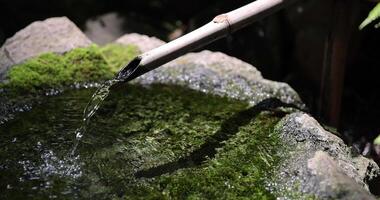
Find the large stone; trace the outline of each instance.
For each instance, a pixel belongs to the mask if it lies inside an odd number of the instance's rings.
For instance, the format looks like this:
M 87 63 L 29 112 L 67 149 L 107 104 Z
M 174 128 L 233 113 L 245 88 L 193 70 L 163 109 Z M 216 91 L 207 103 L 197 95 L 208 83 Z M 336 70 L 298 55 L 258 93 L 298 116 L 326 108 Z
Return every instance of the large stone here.
M 147 21 L 136 15 L 132 13 L 127 13 L 109 12 L 86 20 L 84 29 L 84 33 L 94 42 L 98 44 L 103 45 L 117 40 L 117 43 L 134 43 L 140 47 L 142 47 L 142 51 L 150 50 L 151 49 L 157 47 L 157 44 L 162 45 L 164 42 L 154 37 L 148 37 L 144 35 L 135 33 L 144 33 L 148 35 L 153 35 L 162 37 L 166 37 L 166 31 L 157 27 L 158 26 L 152 26 L 152 22 Z M 155 39 L 156 45 L 152 46 L 151 45 L 154 41 Z M 148 40 L 147 46 L 143 45 Z M 142 44 L 141 46 L 138 44 Z
M 307 166 L 310 172 L 318 187 L 318 196 L 323 198 L 334 199 L 350 199 L 354 200 L 359 199 L 376 199 L 362 188 L 357 186 L 356 182 L 346 174 L 342 168 L 338 165 L 336 161 L 325 152 L 323 151 L 316 151 L 315 156 L 307 161 Z
M 150 37 L 145 35 L 134 33 L 129 33 L 131 34 L 126 34 L 116 40 L 115 43 L 124 44 L 122 45 L 127 45 L 131 44 L 135 45 L 139 48 L 141 52 L 145 52 L 158 47 L 164 44 L 165 44 L 165 42 L 155 37 Z
M 43 21 L 38 21 L 34 22 L 25 28 L 19 31 L 12 37 L 6 40 L 4 44 L 0 49 L 0 80 L 3 78 L 9 68 L 14 65 L 21 63 L 27 59 L 37 56 L 43 53 L 50 52 L 63 53 L 75 48 L 88 46 L 92 43 L 79 29 L 75 24 L 65 17 L 57 17 L 55 18 L 50 18 Z
M 312 117 L 304 113 L 296 112 L 285 117 L 278 125 L 278 131 L 284 141 L 288 146 L 284 147 L 284 152 L 287 152 L 289 158 L 284 161 L 281 166 L 277 176 L 280 189 L 284 192 L 298 190 L 303 193 L 312 195 L 322 199 L 375 199 L 368 191 L 368 187 L 367 183 L 379 176 L 380 171 L 378 166 L 374 161 L 357 154 L 350 148 L 338 137 L 327 131 Z M 296 184 L 298 188 L 294 188 Z
M 125 33 L 125 30 L 123 30 L 123 26 L 126 20 L 117 13 L 113 12 L 102 15 L 98 16 L 92 19 L 87 20 L 85 24 L 85 29 L 84 33 L 94 42 L 101 45 L 109 43 L 121 36 Z
M 232 98 L 249 101 L 251 105 L 255 105 L 265 99 L 272 98 L 276 98 L 286 103 L 296 105 L 304 109 L 304 105 L 296 92 L 287 84 L 268 80 L 263 78 L 260 72 L 253 66 L 238 59 L 229 56 L 223 53 L 205 50 L 197 53 L 190 53 L 179 58 L 138 78 L 136 81 L 142 84 L 160 83 L 182 85 L 198 90 L 223 96 L 227 96 Z
M 287 84 L 268 80 L 263 78 L 261 74 L 256 68 L 249 64 L 220 52 L 213 52 L 206 50 L 196 53 L 190 53 L 180 57 L 138 78 L 134 81 L 143 84 L 160 83 L 182 85 L 187 86 L 193 89 L 215 94 L 243 100 L 248 100 L 253 106 L 265 99 L 272 98 L 276 98 L 286 103 L 297 105 L 301 108 L 304 108 L 304 105 L 296 92 Z M 126 45 L 135 44 L 143 53 L 166 43 L 154 37 L 134 33 L 132 34 L 126 34 L 114 42 Z

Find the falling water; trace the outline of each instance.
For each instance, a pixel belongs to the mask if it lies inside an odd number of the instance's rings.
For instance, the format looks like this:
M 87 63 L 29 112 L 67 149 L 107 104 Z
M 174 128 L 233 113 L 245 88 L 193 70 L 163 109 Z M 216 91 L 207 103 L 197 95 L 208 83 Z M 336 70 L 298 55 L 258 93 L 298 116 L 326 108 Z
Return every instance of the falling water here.
M 105 81 L 95 92 L 92 96 L 90 100 L 84 110 L 83 115 L 83 121 L 82 126 L 75 131 L 75 137 L 76 139 L 74 145 L 70 155 L 74 156 L 77 148 L 83 136 L 86 132 L 86 129 L 89 123 L 91 118 L 96 112 L 99 108 L 104 100 L 108 97 L 112 87 L 114 86 L 130 80 L 131 75 L 135 72 L 138 67 L 141 60 L 140 57 L 136 57 L 136 58 L 123 68 L 119 72 L 113 79 Z
M 118 79 L 113 79 L 105 82 L 98 88 L 92 96 L 90 100 L 84 110 L 83 115 L 83 122 L 80 128 L 78 128 L 75 132 L 75 138 L 76 138 L 73 149 L 71 154 L 74 155 L 81 139 L 85 133 L 88 125 L 92 116 L 94 115 L 99 108 L 102 102 L 106 99 L 110 92 L 110 88 L 115 85 L 122 82 L 122 80 Z

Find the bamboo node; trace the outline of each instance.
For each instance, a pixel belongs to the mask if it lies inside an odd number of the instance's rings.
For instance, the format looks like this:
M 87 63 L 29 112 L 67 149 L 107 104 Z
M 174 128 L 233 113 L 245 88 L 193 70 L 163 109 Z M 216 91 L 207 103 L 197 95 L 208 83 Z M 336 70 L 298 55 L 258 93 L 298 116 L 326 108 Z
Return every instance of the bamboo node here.
M 213 20 L 214 23 L 227 23 L 228 25 L 228 30 L 230 34 L 232 33 L 231 28 L 231 22 L 230 24 L 229 18 L 227 14 L 223 14 L 216 16 Z

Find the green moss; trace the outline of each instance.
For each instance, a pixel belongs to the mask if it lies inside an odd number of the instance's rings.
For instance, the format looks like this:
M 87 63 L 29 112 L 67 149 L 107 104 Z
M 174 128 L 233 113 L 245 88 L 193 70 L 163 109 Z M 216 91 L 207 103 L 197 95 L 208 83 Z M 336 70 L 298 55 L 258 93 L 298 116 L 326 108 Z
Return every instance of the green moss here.
M 103 56 L 99 51 L 99 50 L 96 46 L 92 46 L 87 48 L 81 48 L 75 49 L 69 52 L 64 55 L 64 62 L 66 66 L 66 69 L 70 75 L 72 81 L 81 82 L 88 82 L 102 80 L 112 78 L 113 73 L 111 73 L 109 64 L 106 61 Z
M 110 109 L 114 110 L 112 120 L 102 117 L 96 117 L 92 123 L 97 125 L 101 124 L 113 127 L 117 138 L 128 138 L 120 142 L 107 142 L 102 136 L 102 141 L 96 142 L 96 148 L 89 150 L 94 152 L 92 159 L 101 164 L 92 171 L 101 171 L 103 177 L 107 177 L 108 182 L 120 182 L 120 188 L 115 189 L 110 193 L 115 193 L 119 190 L 123 192 L 125 199 L 168 199 L 172 198 L 187 199 L 234 199 L 238 198 L 255 199 L 276 199 L 265 186 L 281 159 L 280 154 L 276 152 L 281 149 L 281 142 L 273 129 L 280 118 L 270 112 L 246 112 L 248 105 L 245 103 L 203 94 L 179 87 L 171 87 L 159 85 L 149 89 L 128 88 L 129 95 L 122 98 L 112 97 L 118 102 L 107 102 L 99 113 L 104 113 Z M 101 189 L 104 185 L 99 183 Z M 91 135 L 95 134 L 95 128 Z
M 380 145 L 380 135 L 376 137 L 373 143 L 376 145 Z
M 247 103 L 206 94 L 179 86 L 153 85 L 148 88 L 129 84 L 124 92 L 113 92 L 91 121 L 78 149 L 82 166 L 83 177 L 74 180 L 58 176 L 53 182 L 53 189 L 48 189 L 42 194 L 60 194 L 71 185 L 79 188 L 77 193 L 67 197 L 79 197 L 85 199 L 259 199 L 275 199 L 275 194 L 266 187 L 284 154 L 283 145 L 274 128 L 281 116 L 272 111 L 250 108 Z M 66 155 L 72 148 L 73 134 L 82 121 L 82 111 L 93 91 L 89 90 L 73 90 L 65 92 L 61 95 L 47 98 L 43 105 L 34 108 L 4 126 L 0 126 L 0 131 L 5 138 L 0 138 L 1 141 L 10 141 L 17 136 L 17 143 L 10 143 L 0 153 L 0 157 L 16 164 L 8 174 L 16 174 L 17 170 L 24 172 L 17 163 L 22 159 L 39 160 L 41 155 L 40 150 L 31 151 L 38 142 L 58 155 Z M 19 183 L 18 176 L 9 176 L 5 182 L 10 183 L 16 188 Z M 30 194 L 36 194 L 36 199 L 42 199 L 36 191 L 30 190 Z M 47 177 L 45 182 L 53 178 Z M 25 184 L 33 184 L 27 180 Z
M 137 47 L 133 46 L 129 46 L 127 47 L 123 45 L 119 44 L 109 44 L 105 46 L 100 48 L 100 52 L 104 57 L 108 64 L 110 65 L 112 72 L 116 73 L 117 72 L 128 62 L 125 61 L 129 61 L 131 60 L 137 55 L 140 53 Z
M 36 58 L 32 59 L 25 63 L 21 65 L 15 67 L 11 69 L 8 75 L 10 81 L 5 85 L 11 88 L 27 90 L 34 90 L 39 89 L 45 87 L 55 87 L 60 85 L 69 80 L 70 78 L 68 71 L 65 68 L 63 57 L 52 53 L 48 53 L 40 56 Z
M 240 128 L 236 136 L 226 141 L 224 146 L 218 149 L 216 156 L 206 162 L 198 168 L 181 170 L 171 175 L 166 175 L 157 180 L 159 187 L 163 192 L 162 194 L 168 197 L 172 196 L 177 197 L 190 197 L 196 199 L 235 199 L 239 198 L 254 199 L 275 199 L 266 188 L 266 176 L 271 176 L 271 171 L 277 164 L 278 160 L 274 155 L 279 143 L 275 135 L 271 135 L 274 125 L 279 120 L 275 117 L 271 117 L 266 114 L 260 114 L 256 120 L 248 125 Z
M 105 80 L 113 77 L 123 63 L 127 63 L 138 54 L 137 48 L 133 46 L 125 46 L 113 44 L 102 47 L 94 45 L 84 48 L 78 48 L 70 51 L 62 55 L 52 53 L 48 53 L 40 55 L 12 68 L 8 74 L 8 81 L 4 84 L 1 87 L 24 92 L 34 92 L 42 89 L 62 87 L 78 82 L 95 82 Z

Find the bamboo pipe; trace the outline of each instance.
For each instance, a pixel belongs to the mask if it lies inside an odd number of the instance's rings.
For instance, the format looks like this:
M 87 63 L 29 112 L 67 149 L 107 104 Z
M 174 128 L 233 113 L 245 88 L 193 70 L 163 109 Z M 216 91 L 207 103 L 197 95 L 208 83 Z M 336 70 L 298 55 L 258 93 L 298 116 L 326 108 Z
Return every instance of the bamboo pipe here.
M 216 16 L 212 21 L 197 29 L 183 36 L 161 46 L 138 56 L 120 71 L 117 77 L 125 81 L 129 81 L 158 67 L 184 54 L 201 47 L 226 36 L 244 27 L 269 15 L 273 13 L 295 1 L 296 0 L 257 0 L 253 2 L 230 12 Z

